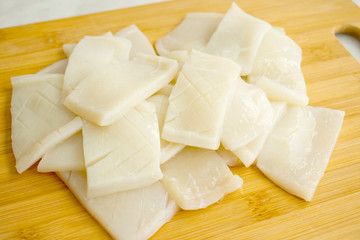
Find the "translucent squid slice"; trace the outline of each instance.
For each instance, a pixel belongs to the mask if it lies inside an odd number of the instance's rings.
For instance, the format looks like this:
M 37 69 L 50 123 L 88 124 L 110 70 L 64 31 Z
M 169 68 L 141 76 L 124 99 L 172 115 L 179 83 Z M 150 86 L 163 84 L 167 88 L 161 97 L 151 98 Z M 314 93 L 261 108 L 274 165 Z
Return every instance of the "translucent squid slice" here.
M 240 161 L 236 155 L 231 151 L 224 148 L 223 145 L 220 145 L 220 146 L 216 151 L 223 159 L 228 166 L 231 167 L 236 166 L 240 164 Z
M 66 43 L 68 44 L 63 44 L 62 48 L 63 48 L 64 53 L 68 59 L 70 57 L 77 44 L 75 43 Z M 113 37 L 113 36 L 112 32 L 108 31 L 110 32 L 107 32 L 99 36 L 112 37 Z
M 175 215 L 178 210 L 177 206 L 173 200 L 169 198 L 168 194 L 160 182 L 153 183 L 150 186 L 134 190 L 126 191 L 95 198 L 88 198 L 86 193 L 87 185 L 85 172 L 79 172 L 73 171 L 71 172 L 59 172 L 58 174 L 88 211 L 107 231 L 114 239 L 121 240 L 144 240 L 148 239 L 167 222 Z
M 133 24 L 121 30 L 114 35 L 117 37 L 122 37 L 127 39 L 131 41 L 132 45 L 130 52 L 130 60 L 134 57 L 139 53 L 143 53 L 151 55 L 156 55 L 155 51 L 152 45 L 145 35 L 144 34 L 137 26 Z
M 272 129 L 277 122 L 282 116 L 284 113 L 286 109 L 286 103 L 282 102 L 272 102 L 271 104 L 273 112 L 273 117 L 270 121 L 270 126 L 266 129 L 258 136 L 253 140 L 247 144 L 231 151 L 238 157 L 238 164 L 233 164 L 238 166 L 241 162 L 247 167 L 251 166 L 255 161 L 263 146 L 266 140 Z
M 229 168 L 221 157 L 213 150 L 202 149 L 198 148 L 187 147 L 161 166 L 164 176 L 161 181 L 166 189 L 179 206 L 181 208 L 185 210 L 192 210 L 204 208 L 220 200 L 226 195 L 238 189 L 242 186 L 243 182 L 239 176 L 233 175 Z
M 221 139 L 222 145 L 229 150 L 234 150 L 249 143 L 258 136 L 270 126 L 273 115 L 271 105 L 265 93 L 259 88 L 253 85 L 245 83 L 240 77 L 238 81 L 234 96 L 227 110 L 223 126 L 223 131 Z
M 254 61 L 261 42 L 266 32 L 271 28 L 270 24 L 260 19 L 254 17 L 244 12 L 234 3 L 224 16 L 220 22 L 215 32 L 214 32 L 206 46 L 205 51 L 206 52 L 228 58 L 238 63 L 242 68 L 241 75 L 247 75 L 251 72 Z
M 130 41 L 124 38 L 109 36 L 85 36 L 75 47 L 69 58 L 68 65 L 66 69 L 64 79 L 63 96 L 65 97 L 69 95 L 81 81 L 93 72 L 115 60 L 128 60 L 131 47 L 132 46 Z
M 159 55 L 164 56 L 168 56 L 172 51 L 181 50 L 191 51 L 192 49 L 201 50 L 205 47 L 209 40 L 212 35 L 216 29 L 224 14 L 212 13 L 188 13 L 181 23 L 174 29 L 166 35 L 155 42 L 155 47 Z
M 54 146 L 80 130 L 82 124 L 81 119 L 77 117 L 70 111 L 61 104 L 61 95 L 63 80 L 63 74 L 35 74 L 31 75 L 25 75 L 11 78 L 13 89 L 11 104 L 12 126 L 12 146 L 16 162 L 17 171 L 21 173 L 27 169 L 43 156 L 46 152 Z
M 262 88 L 268 95 L 271 100 L 276 101 L 285 101 L 292 104 L 305 106 L 308 102 L 305 81 L 301 69 L 302 52 L 300 47 L 290 38 L 282 32 L 274 28 L 266 33 L 262 41 L 254 63 L 252 71 L 248 77 L 248 81 Z
M 129 110 L 156 92 L 167 84 L 174 78 L 177 73 L 177 61 L 162 57 L 143 54 L 139 54 L 133 60 L 129 61 L 113 62 L 106 65 L 91 74 L 81 81 L 79 85 L 65 98 L 64 105 L 84 119 L 91 121 L 101 126 L 109 125 L 120 119 Z
M 169 105 L 162 134 L 162 138 L 171 142 L 181 143 L 187 145 L 206 148 L 216 150 L 219 146 L 226 109 L 232 97 L 237 79 L 240 71 L 240 67 L 232 61 L 225 58 L 207 54 L 193 50 L 189 59 L 184 65 L 179 75 L 169 98 Z
M 63 59 L 56 62 L 37 72 L 37 74 L 51 73 L 52 74 L 64 74 L 68 63 L 68 59 Z
M 288 103 L 292 105 L 305 106 L 309 103 L 309 99 L 306 94 L 301 93 L 297 91 L 295 91 L 283 85 L 263 76 L 258 79 L 254 85 L 255 85 L 263 90 L 271 101 L 283 101 Z
M 174 86 L 174 83 L 173 85 L 170 81 L 170 83 L 166 85 L 157 91 L 156 94 L 168 96 L 166 97 L 169 97 Z
M 344 112 L 325 108 L 306 106 L 308 107 L 288 107 L 287 111 L 283 117 L 275 126 L 271 132 L 257 160 L 257 166 L 262 172 L 279 186 L 290 193 L 306 200 L 311 201 L 318 184 L 324 173 L 341 129 L 344 116 Z
M 83 138 L 81 132 L 79 132 L 58 145 L 51 149 L 43 156 L 38 165 L 37 170 L 40 172 L 51 172 L 64 171 L 68 171 L 75 170 L 73 171 L 85 170 L 85 166 L 83 150 Z
M 70 43 L 66 44 L 62 44 L 64 45 L 62 47 L 65 55 L 68 59 L 70 57 L 73 51 L 77 44 L 75 43 Z
M 169 104 L 168 100 L 168 96 L 164 95 L 156 94 L 147 99 L 147 100 L 155 105 L 158 119 L 160 133 L 160 137 L 162 132 L 162 128 L 164 124 L 166 113 Z M 169 142 L 161 138 L 160 139 L 161 153 L 160 162 L 161 164 L 167 161 L 172 157 L 175 155 L 185 147 L 185 145 L 183 144 Z
M 147 186 L 162 178 L 162 174 L 160 168 L 160 140 L 157 116 L 154 106 L 151 103 L 145 102 L 138 105 L 127 113 L 118 121 L 111 125 L 103 127 L 93 124 L 89 122 L 85 122 L 83 128 L 83 138 L 85 162 L 87 174 L 88 190 L 88 197 L 96 197 L 120 191 L 128 190 Z

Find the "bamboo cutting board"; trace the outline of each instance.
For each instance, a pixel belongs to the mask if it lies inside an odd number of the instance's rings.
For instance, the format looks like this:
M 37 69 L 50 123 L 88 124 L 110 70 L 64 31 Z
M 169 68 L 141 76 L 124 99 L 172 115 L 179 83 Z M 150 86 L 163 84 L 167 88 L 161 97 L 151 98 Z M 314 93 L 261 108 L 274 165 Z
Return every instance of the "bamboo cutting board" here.
M 286 0 L 273 1 L 261 0 L 240 0 L 236 2 L 243 10 L 276 26 L 284 27 L 287 32 L 303 49 L 303 69 L 311 105 L 344 110 L 346 114 L 341 133 L 325 174 L 318 187 L 313 200 L 308 203 L 283 191 L 267 179 L 253 166 L 249 168 L 242 167 L 232 168 L 233 172 L 240 175 L 244 180 L 243 188 L 227 196 L 221 201 L 203 210 L 193 211 L 181 211 L 155 234 L 152 239 L 282 239 L 287 238 L 310 239 L 360 239 L 360 65 L 342 46 L 335 37 L 335 32 L 349 32 L 360 37 L 360 9 L 350 0 L 316 0 L 308 1 Z M 180 0 L 42 23 L 4 29 L 0 29 L 0 111 L 0 239 L 110 239 L 109 235 L 81 206 L 62 182 L 52 173 L 45 174 L 36 172 L 36 165 L 19 176 L 16 172 L 11 146 L 11 120 L 10 111 L 11 89 L 10 76 L 34 73 L 46 66 L 65 57 L 61 49 L 62 44 L 76 42 L 86 35 L 96 35 L 111 31 L 115 32 L 128 25 L 136 23 L 152 42 L 164 35 L 177 25 L 188 12 L 202 11 L 223 13 L 232 5 L 230 0 Z

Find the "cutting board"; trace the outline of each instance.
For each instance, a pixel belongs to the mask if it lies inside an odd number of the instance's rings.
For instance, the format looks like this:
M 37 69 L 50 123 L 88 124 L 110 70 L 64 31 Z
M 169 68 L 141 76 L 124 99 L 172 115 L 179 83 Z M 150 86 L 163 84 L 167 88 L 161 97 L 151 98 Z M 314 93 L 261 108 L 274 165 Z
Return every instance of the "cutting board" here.
M 242 166 L 231 169 L 234 173 L 240 175 L 244 181 L 242 189 L 230 194 L 218 202 L 203 210 L 191 211 L 181 211 L 155 234 L 151 239 L 278 239 L 288 238 L 311 239 L 360 239 L 360 65 L 343 47 L 334 35 L 338 32 L 346 32 L 360 36 L 360 9 L 350 0 L 315 0 L 309 1 L 287 0 L 276 1 L 260 0 L 242 0 L 236 2 L 243 10 L 276 26 L 284 27 L 286 31 L 303 49 L 303 60 L 302 67 L 308 90 L 310 105 L 344 110 L 346 114 L 342 130 L 326 171 L 311 202 L 306 202 L 285 192 L 270 181 L 254 166 L 247 168 Z M 131 24 L 136 24 L 152 42 L 164 35 L 177 25 L 187 13 L 199 11 L 224 13 L 231 5 L 231 0 L 180 0 L 54 21 L 4 29 L 0 29 L 0 111 L 0 239 L 110 239 L 109 235 L 86 211 L 73 196 L 66 186 L 52 173 L 38 173 L 35 166 L 20 175 L 16 173 L 11 144 L 11 125 L 10 106 L 12 86 L 9 78 L 13 76 L 34 73 L 48 65 L 65 57 L 61 48 L 62 44 L 76 42 L 86 35 L 96 35 L 111 31 L 115 32 Z

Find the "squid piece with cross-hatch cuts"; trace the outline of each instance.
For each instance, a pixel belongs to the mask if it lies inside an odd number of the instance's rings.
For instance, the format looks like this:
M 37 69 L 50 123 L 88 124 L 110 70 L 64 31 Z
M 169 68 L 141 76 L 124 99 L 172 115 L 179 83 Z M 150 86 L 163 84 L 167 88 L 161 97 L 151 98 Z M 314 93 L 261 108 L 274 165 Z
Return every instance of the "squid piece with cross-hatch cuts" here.
M 90 122 L 85 121 L 83 125 L 83 138 L 85 162 L 87 174 L 88 192 L 88 197 L 96 197 L 116 192 L 147 186 L 162 178 L 162 173 L 160 167 L 160 140 L 157 116 L 154 105 L 148 102 L 143 102 L 135 107 L 124 115 L 120 120 L 109 126 L 99 126 Z
M 251 72 L 255 57 L 265 33 L 271 28 L 271 25 L 267 22 L 243 12 L 234 2 L 230 8 L 226 13 L 218 25 L 216 30 L 211 37 L 205 48 L 205 52 L 228 58 L 238 63 L 242 68 L 241 75 L 247 75 Z
M 63 98 L 64 99 L 89 75 L 94 71 L 100 69 L 115 60 L 119 61 L 128 60 L 132 44 L 130 41 L 124 38 L 116 37 L 111 35 L 97 36 L 86 36 L 78 42 L 74 48 L 69 58 L 67 67 L 64 75 Z
M 296 106 L 289 106 L 283 117 L 276 123 L 264 145 L 262 150 L 257 159 L 257 167 L 269 178 L 276 184 L 288 192 L 302 198 L 307 201 L 311 201 L 319 182 L 323 175 L 327 166 L 341 129 L 344 116 L 344 111 L 325 108 L 308 106 L 304 107 Z
M 70 189 L 87 210 L 110 234 L 115 240 L 145 240 L 149 238 L 176 214 L 178 207 L 166 191 L 160 182 L 156 182 L 146 187 L 133 190 L 125 191 L 94 198 L 88 198 L 86 191 L 87 191 L 86 171 L 68 171 L 66 172 L 57 172 L 58 175 Z
M 82 126 L 82 122 L 80 118 L 75 115 L 61 104 L 61 97 L 63 81 L 63 74 L 30 74 L 11 78 L 13 89 L 11 103 L 12 127 L 12 145 L 13 151 L 16 161 L 17 172 L 22 173 L 30 167 L 46 153 L 50 149 L 66 139 L 80 130 Z
M 65 98 L 64 105 L 84 119 L 102 126 L 110 125 L 121 118 L 126 112 L 156 92 L 167 84 L 176 76 L 178 69 L 178 65 L 176 61 L 162 57 L 145 54 L 139 54 L 130 61 L 124 61 L 112 62 L 93 72 L 80 82 L 72 92 Z
M 176 202 L 179 207 L 185 210 L 192 210 L 204 208 L 220 200 L 226 195 L 242 187 L 243 181 L 238 175 L 234 175 L 219 154 L 214 150 L 189 147 L 185 147 L 184 149 L 167 162 L 161 165 L 164 176 L 161 180 L 165 188 Z
M 72 170 L 76 171 L 85 170 L 85 163 L 83 151 L 83 137 L 81 133 L 82 132 L 78 132 L 61 143 L 49 150 L 42 158 L 37 167 L 38 172 L 47 172 L 68 171 L 72 171 Z
M 231 60 L 221 57 L 208 54 L 193 50 L 189 58 L 184 64 L 171 93 L 169 97 L 169 104 L 162 132 L 162 138 L 171 142 L 181 143 L 187 145 L 216 150 L 219 146 L 226 109 L 233 95 L 236 82 L 240 72 L 240 66 Z
M 302 50 L 291 38 L 277 28 L 273 28 L 266 33 L 262 41 L 254 63 L 252 71 L 248 77 L 248 81 L 263 89 L 271 101 L 284 101 L 290 104 L 303 106 L 307 105 L 309 100 L 306 91 L 306 86 L 302 71 L 301 70 Z

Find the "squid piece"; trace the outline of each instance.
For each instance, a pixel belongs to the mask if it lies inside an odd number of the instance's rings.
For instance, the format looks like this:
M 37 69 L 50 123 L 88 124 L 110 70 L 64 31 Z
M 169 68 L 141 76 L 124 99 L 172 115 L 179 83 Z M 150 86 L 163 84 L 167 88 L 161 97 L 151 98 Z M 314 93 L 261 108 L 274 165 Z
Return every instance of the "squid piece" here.
M 178 67 L 176 61 L 162 57 L 143 54 L 138 54 L 134 59 L 130 61 L 112 62 L 94 71 L 80 82 L 69 95 L 65 98 L 64 105 L 84 119 L 102 126 L 110 125 L 121 118 L 125 113 L 135 106 L 149 97 L 167 84 L 174 78 L 177 73 Z
M 265 93 L 259 88 L 245 82 L 239 77 L 234 96 L 227 110 L 223 126 L 223 131 L 221 139 L 221 142 L 224 147 L 229 150 L 234 150 L 249 143 L 257 137 L 270 126 L 273 115 L 271 105 Z
M 205 52 L 228 58 L 238 63 L 242 68 L 241 75 L 247 75 L 251 72 L 254 61 L 261 42 L 266 32 L 272 28 L 270 24 L 258 18 L 256 18 L 244 12 L 243 12 L 234 2 L 231 7 L 223 17 L 216 30 L 211 37 L 205 48 Z
M 109 36 L 85 36 L 75 47 L 70 55 L 64 78 L 63 95 L 64 98 L 70 94 L 80 82 L 94 71 L 100 69 L 114 60 L 120 61 L 129 59 L 129 55 L 132 45 L 130 41 L 124 38 Z
M 47 172 L 68 171 L 72 171 L 72 170 L 76 171 L 85 170 L 85 163 L 83 151 L 83 138 L 81 132 L 79 132 L 72 136 L 63 142 L 51 149 L 43 156 L 38 165 L 37 170 L 40 172 Z
M 168 97 L 169 97 L 174 86 L 174 83 L 173 85 L 170 81 L 170 83 L 166 85 L 160 89 L 156 92 L 156 95 L 164 95 Z
M 152 55 L 156 55 L 155 51 L 152 45 L 144 34 L 137 26 L 133 24 L 121 30 L 115 34 L 115 37 L 121 37 L 127 39 L 131 41 L 132 45 L 130 52 L 130 59 L 134 58 L 138 53 L 142 53 Z
M 82 125 L 81 119 L 75 115 L 61 104 L 61 97 L 63 78 L 63 74 L 33 74 L 14 77 L 11 80 L 13 88 L 11 103 L 12 127 L 12 146 L 16 162 L 17 171 L 21 173 L 26 170 L 38 160 L 50 149 L 59 143 L 63 141 L 80 130 Z
M 147 186 L 157 181 L 163 177 L 160 167 L 160 140 L 157 116 L 153 104 L 145 102 L 138 105 L 127 113 L 118 121 L 111 125 L 103 127 L 93 124 L 89 122 L 85 122 L 83 128 L 83 138 L 85 162 L 87 174 L 88 194 L 89 198 L 102 196 L 108 194 Z
M 86 192 L 87 186 L 85 172 L 70 171 L 72 172 L 59 172 L 58 175 L 70 189 L 87 210 L 107 231 L 115 240 L 145 240 L 149 238 L 176 214 L 178 208 L 174 201 L 169 196 L 160 182 L 153 183 L 150 186 L 138 189 L 116 193 L 101 197 L 95 198 L 88 198 Z
M 262 41 L 254 63 L 252 71 L 248 77 L 248 81 L 262 88 L 267 94 L 270 100 L 275 101 L 284 101 L 294 105 L 304 106 L 308 104 L 308 98 L 306 92 L 306 87 L 304 78 L 301 70 L 302 50 L 292 39 L 282 32 L 274 28 L 266 33 Z
M 223 145 L 220 145 L 220 146 L 216 151 L 223 159 L 228 166 L 231 167 L 236 166 L 240 164 L 240 161 L 236 155 L 231 151 L 224 148 Z
M 169 105 L 162 134 L 162 138 L 168 141 L 197 147 L 201 147 L 216 150 L 219 146 L 226 109 L 232 97 L 237 79 L 240 71 L 240 67 L 232 61 L 224 58 L 207 54 L 193 50 L 189 59 L 184 65 L 179 75 L 169 98 Z
M 302 107 L 294 106 L 288 108 L 285 114 L 274 127 L 265 143 L 257 161 L 257 167 L 270 179 L 279 186 L 288 192 L 302 198 L 307 201 L 311 201 L 318 184 L 324 173 L 341 129 L 344 116 L 343 111 L 317 107 Z
M 146 100 L 154 104 L 156 110 L 159 127 L 160 135 L 161 137 L 162 130 L 164 123 L 167 109 L 169 104 L 168 100 L 168 96 L 164 95 L 156 94 Z M 161 138 L 160 139 L 161 153 L 160 160 L 160 164 L 162 164 L 167 161 L 175 155 L 185 147 L 185 145 L 183 144 L 169 142 Z
M 155 47 L 159 55 L 164 56 L 168 56 L 171 52 L 179 50 L 184 50 L 189 53 L 192 49 L 203 50 L 208 42 L 210 38 L 216 29 L 224 14 L 212 13 L 189 13 L 178 26 L 166 35 L 155 42 Z
M 68 59 L 70 57 L 73 51 L 77 44 L 75 43 L 70 43 L 66 44 L 62 44 L 64 45 L 62 47 L 65 55 Z
M 56 74 L 64 74 L 68 63 L 68 59 L 63 59 L 56 62 L 37 72 L 37 74 L 43 74 L 47 73 Z
M 272 129 L 277 122 L 282 116 L 284 113 L 286 109 L 286 103 L 282 102 L 272 102 L 271 105 L 273 114 L 273 118 L 270 120 L 270 124 L 268 128 L 266 129 L 258 136 L 250 142 L 245 145 L 231 151 L 238 157 L 238 164 L 233 164 L 238 166 L 241 162 L 247 167 L 251 166 L 255 161 L 261 150 L 266 140 Z
M 192 210 L 204 208 L 220 200 L 226 195 L 242 187 L 243 181 L 238 175 L 233 175 L 229 168 L 221 157 L 214 150 L 186 147 L 180 152 L 167 162 L 161 166 L 164 176 L 161 181 L 170 195 L 176 202 L 179 207 L 185 210 Z

